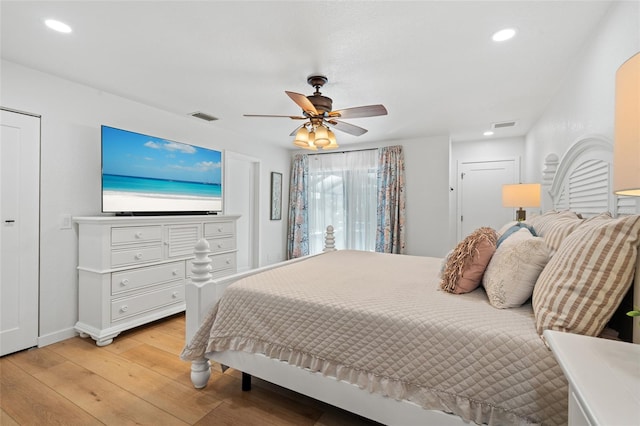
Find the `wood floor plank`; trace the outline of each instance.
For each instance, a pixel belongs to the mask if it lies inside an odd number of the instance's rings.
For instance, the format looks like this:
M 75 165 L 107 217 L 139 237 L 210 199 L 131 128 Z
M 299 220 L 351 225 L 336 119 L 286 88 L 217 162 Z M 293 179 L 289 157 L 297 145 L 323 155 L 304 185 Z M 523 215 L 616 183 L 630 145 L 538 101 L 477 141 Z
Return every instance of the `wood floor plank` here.
M 59 355 L 45 347 L 46 348 L 35 348 L 15 353 L 11 357 L 11 361 L 28 373 L 33 375 L 34 374 L 65 362 L 65 358 Z
M 122 356 L 111 353 L 93 345 L 88 345 L 81 339 L 77 338 L 58 343 L 52 350 L 91 372 L 108 380 L 134 395 L 170 413 L 188 423 L 194 423 L 222 402 L 212 393 L 203 393 L 193 387 L 188 375 L 183 376 L 183 382 L 176 381 Z
M 6 412 L 2 409 L 0 409 L 0 425 L 7 426 L 18 426 L 19 424 Z
M 120 354 L 143 344 L 139 341 L 126 335 L 120 335 L 114 339 L 113 343 L 112 343 L 101 348 L 103 350 L 111 352 L 115 354 Z
M 120 353 L 120 356 L 137 363 L 147 368 L 174 380 L 184 383 L 190 382 L 190 373 L 191 363 L 182 360 L 176 355 L 158 349 L 150 345 L 144 343 L 136 346 L 127 351 Z M 212 371 L 212 374 L 222 374 L 216 371 Z
M 212 375 L 207 388 L 195 390 L 190 381 L 190 363 L 181 361 L 178 356 L 184 343 L 184 313 L 121 333 L 112 344 L 105 347 L 97 347 L 92 339 L 73 338 L 42 348 L 16 353 L 0 358 L 0 425 L 84 425 L 99 424 L 116 425 L 137 424 L 265 425 L 370 426 L 374 423 L 307 397 L 254 378 L 252 392 L 242 392 L 240 384 L 241 373 L 231 369 L 222 375 L 219 364 L 212 362 Z
M 10 418 L 18 424 L 67 425 L 97 425 L 102 424 L 87 412 L 50 387 L 45 385 L 20 368 L 9 359 L 3 357 L 0 361 L 0 405 L 2 409 Z
M 136 340 L 148 344 L 157 348 L 177 355 L 178 357 L 185 345 L 184 334 L 179 335 L 175 333 L 166 333 L 162 327 L 151 327 L 143 332 L 137 333 L 130 337 Z
M 35 375 L 39 380 L 53 388 L 80 407 L 105 424 L 122 425 L 130 424 L 167 425 L 183 425 L 188 424 L 178 418 L 91 371 L 71 362 L 65 363 Z
M 254 378 L 255 384 L 250 392 L 242 392 L 241 387 L 241 380 L 236 376 L 236 372 L 230 369 L 223 375 L 212 377 L 204 391 L 211 392 L 225 396 L 224 401 L 227 405 L 216 408 L 215 413 L 220 409 L 233 409 L 241 412 L 247 410 L 257 413 L 262 413 L 277 424 L 312 424 L 321 417 L 322 411 L 313 404 L 292 400 L 288 396 L 270 391 L 261 386 L 259 380 Z M 276 422 L 279 417 L 283 423 Z M 236 417 L 237 422 L 241 419 Z

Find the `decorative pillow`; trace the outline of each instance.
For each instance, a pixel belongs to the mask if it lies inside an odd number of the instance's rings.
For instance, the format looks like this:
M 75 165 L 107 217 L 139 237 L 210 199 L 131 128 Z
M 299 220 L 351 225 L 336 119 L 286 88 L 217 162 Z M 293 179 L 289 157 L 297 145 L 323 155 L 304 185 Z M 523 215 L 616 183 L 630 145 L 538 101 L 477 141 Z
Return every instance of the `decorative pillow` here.
M 501 244 L 496 250 L 483 276 L 482 283 L 486 291 L 491 305 L 499 309 L 518 307 L 527 301 L 531 296 L 538 277 L 550 258 L 551 252 L 542 238 L 533 236 L 527 228 L 520 228 Z
M 640 216 L 629 216 L 611 220 L 610 215 L 601 215 L 586 220 L 562 242 L 559 249 L 542 272 L 534 288 L 532 299 L 537 331 L 540 335 L 547 329 L 563 331 L 594 336 L 598 336 L 617 308 L 631 284 L 634 273 L 640 236 Z
M 448 257 L 447 261 L 440 285 L 442 289 L 448 292 L 459 294 L 469 292 L 475 289 L 479 286 L 485 270 L 496 248 L 497 233 L 492 228 L 486 227 L 482 227 L 473 232 L 457 245 Z
M 584 221 L 579 215 L 570 211 L 564 211 L 560 212 L 554 211 L 550 211 L 533 218 L 528 222 L 536 231 L 538 235 L 544 238 L 546 243 L 553 252 L 557 251 L 562 241 L 578 227 Z
M 525 229 L 529 231 L 530 235 L 537 237 L 537 234 L 532 226 L 522 222 L 518 222 L 509 228 L 503 233 L 499 237 L 496 244 L 497 249 L 508 237 L 522 229 Z
M 516 225 L 521 222 L 515 221 L 511 221 L 502 226 L 499 230 L 496 231 L 499 237 L 505 234 L 506 230 L 507 231 L 515 225 Z

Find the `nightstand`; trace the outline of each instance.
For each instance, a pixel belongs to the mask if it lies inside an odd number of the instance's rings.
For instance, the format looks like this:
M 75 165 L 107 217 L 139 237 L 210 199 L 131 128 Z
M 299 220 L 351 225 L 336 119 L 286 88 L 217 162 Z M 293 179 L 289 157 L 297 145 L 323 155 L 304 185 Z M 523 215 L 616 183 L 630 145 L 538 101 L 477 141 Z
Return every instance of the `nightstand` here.
M 635 426 L 640 425 L 640 345 L 636 344 L 555 331 L 545 330 L 544 336 L 569 382 L 569 405 L 568 422 L 570 426 L 578 425 Z

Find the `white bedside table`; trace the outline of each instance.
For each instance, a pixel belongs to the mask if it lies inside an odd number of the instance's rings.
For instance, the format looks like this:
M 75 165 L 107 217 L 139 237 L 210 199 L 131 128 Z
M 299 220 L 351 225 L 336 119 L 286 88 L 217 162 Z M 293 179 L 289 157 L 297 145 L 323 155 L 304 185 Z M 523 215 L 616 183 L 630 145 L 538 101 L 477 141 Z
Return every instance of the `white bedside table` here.
M 552 350 L 569 383 L 569 405 L 568 422 L 569 426 L 579 425 L 628 426 L 640 426 L 640 345 L 568 333 L 546 330 L 544 336 Z

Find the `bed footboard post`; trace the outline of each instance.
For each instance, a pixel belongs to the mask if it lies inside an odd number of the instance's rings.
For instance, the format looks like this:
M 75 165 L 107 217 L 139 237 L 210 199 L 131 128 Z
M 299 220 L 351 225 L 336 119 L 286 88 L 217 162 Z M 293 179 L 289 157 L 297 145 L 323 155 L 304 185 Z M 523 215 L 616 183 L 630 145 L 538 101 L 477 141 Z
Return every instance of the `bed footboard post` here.
M 199 389 L 204 388 L 207 384 L 211 374 L 210 368 L 210 364 L 209 360 L 205 359 L 198 360 L 192 361 L 191 368 L 191 380 L 195 388 Z
M 326 229 L 325 239 L 324 250 L 322 250 L 326 252 L 329 251 L 336 251 L 335 246 L 335 244 L 334 229 L 332 225 L 328 225 Z

